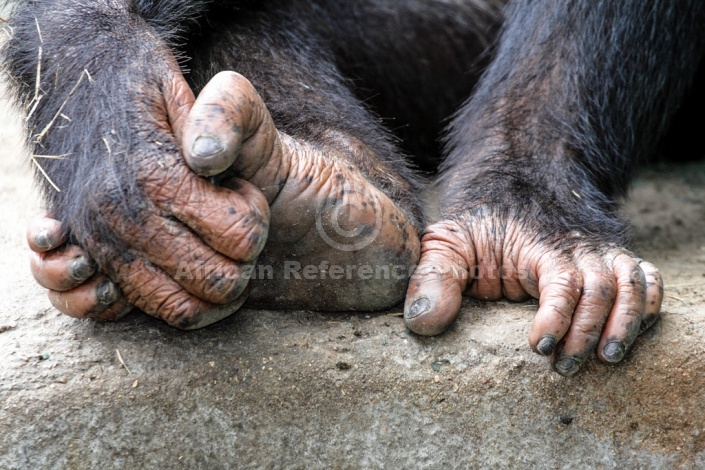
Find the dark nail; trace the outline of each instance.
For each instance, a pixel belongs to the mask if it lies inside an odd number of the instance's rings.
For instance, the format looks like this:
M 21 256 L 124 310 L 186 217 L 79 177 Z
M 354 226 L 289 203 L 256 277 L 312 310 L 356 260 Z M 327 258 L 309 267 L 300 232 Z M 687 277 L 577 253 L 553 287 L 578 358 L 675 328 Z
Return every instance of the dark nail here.
M 431 305 L 430 301 L 426 298 L 420 298 L 415 301 L 412 305 L 410 309 L 404 315 L 406 319 L 411 319 L 419 316 L 427 312 L 431 309 Z
M 49 236 L 47 228 L 37 234 L 34 239 L 35 244 L 40 248 L 45 249 L 49 249 L 54 247 L 55 242 L 54 238 Z
M 114 284 L 110 280 L 106 280 L 97 286 L 96 291 L 96 296 L 98 303 L 105 306 L 109 306 L 118 300 L 119 294 L 118 290 Z
M 537 349 L 542 355 L 546 356 L 550 356 L 553 352 L 556 345 L 556 341 L 553 337 L 549 336 L 544 336 L 537 345 Z
M 571 357 L 563 358 L 556 362 L 554 366 L 556 371 L 561 375 L 567 377 L 573 376 L 576 372 L 577 373 L 580 367 L 580 362 L 576 359 Z
M 201 158 L 207 158 L 218 154 L 224 151 L 224 145 L 218 140 L 211 136 L 201 136 L 196 139 L 192 147 L 192 152 L 193 156 Z
M 603 355 L 606 360 L 611 363 L 616 363 L 620 361 L 624 358 L 626 352 L 624 347 L 622 343 L 617 341 L 612 341 L 607 344 L 603 349 Z
M 94 266 L 83 256 L 79 256 L 73 260 L 70 264 L 69 269 L 69 274 L 71 278 L 78 282 L 82 282 L 92 276 L 94 272 Z

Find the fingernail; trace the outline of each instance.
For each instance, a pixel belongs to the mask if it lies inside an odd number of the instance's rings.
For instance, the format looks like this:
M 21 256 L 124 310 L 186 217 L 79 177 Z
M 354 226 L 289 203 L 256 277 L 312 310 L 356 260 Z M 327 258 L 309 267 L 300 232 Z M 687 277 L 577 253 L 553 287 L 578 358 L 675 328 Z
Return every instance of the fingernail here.
M 119 293 L 116 287 L 110 280 L 106 280 L 97 286 L 96 291 L 96 298 L 99 304 L 106 306 L 110 305 L 117 301 L 119 296 Z
M 580 367 L 580 362 L 576 359 L 571 357 L 563 358 L 556 362 L 554 366 L 556 370 L 560 375 L 568 377 L 572 376 L 577 373 Z
M 192 146 L 192 154 L 197 157 L 204 158 L 211 157 L 224 151 L 224 145 L 218 140 L 211 136 L 201 136 L 196 139 Z
M 412 305 L 410 309 L 405 313 L 404 317 L 407 319 L 411 319 L 419 316 L 427 312 L 431 309 L 431 305 L 430 301 L 426 298 L 420 298 L 415 301 Z
M 553 337 L 549 336 L 544 336 L 540 341 L 537 346 L 537 350 L 544 356 L 550 356 L 553 352 L 556 345 L 556 341 Z
M 37 234 L 34 239 L 35 244 L 40 248 L 45 249 L 49 249 L 53 247 L 55 242 L 53 238 L 48 235 L 48 229 L 44 229 Z
M 606 360 L 611 363 L 617 363 L 623 359 L 626 351 L 622 343 L 617 341 L 613 341 L 608 343 L 603 349 L 603 355 Z
M 94 273 L 94 268 L 92 264 L 83 256 L 79 256 L 73 260 L 70 264 L 69 269 L 69 274 L 71 278 L 79 282 L 85 281 L 87 279 Z

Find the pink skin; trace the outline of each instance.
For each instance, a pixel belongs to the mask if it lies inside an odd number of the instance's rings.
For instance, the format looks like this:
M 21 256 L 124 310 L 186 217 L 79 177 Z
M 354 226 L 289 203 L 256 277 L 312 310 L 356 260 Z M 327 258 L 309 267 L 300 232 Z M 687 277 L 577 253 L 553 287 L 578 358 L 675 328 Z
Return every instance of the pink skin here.
M 663 283 L 656 268 L 619 247 L 597 248 L 576 233 L 568 248 L 541 244 L 531 230 L 512 221 L 460 218 L 440 221 L 428 227 L 421 240 L 420 263 L 409 285 L 404 318 L 410 330 L 423 335 L 439 334 L 456 320 L 464 294 L 483 300 L 538 298 L 540 305 L 531 327 L 529 342 L 534 351 L 551 357 L 555 369 L 563 375 L 573 375 L 593 350 L 603 362 L 614 363 L 621 361 L 638 335 L 658 318 L 663 294 Z M 186 162 L 192 170 L 203 175 L 215 175 L 237 164 L 240 175 L 258 188 L 248 190 L 254 194 L 258 191 L 271 204 L 278 191 L 269 184 L 284 174 L 297 175 L 296 168 L 316 165 L 315 154 L 276 131 L 264 106 L 246 81 L 236 74 L 218 75 L 196 101 L 183 92 L 178 111 L 174 133 L 181 142 Z M 209 294 L 195 286 L 184 286 L 164 273 L 150 279 L 151 286 L 145 289 L 143 278 L 122 278 L 119 288 L 102 274 L 93 274 L 93 264 L 79 247 L 66 245 L 59 223 L 47 214 L 34 220 L 28 230 L 29 246 L 34 251 L 31 267 L 36 280 L 48 290 L 53 305 L 60 311 L 73 317 L 117 320 L 134 304 L 153 315 L 167 319 L 172 303 L 154 300 L 150 296 L 163 296 L 164 284 L 170 293 L 205 308 L 219 309 L 215 303 L 203 303 Z M 202 136 L 210 136 L 225 144 L 226 150 L 209 159 L 197 158 L 188 150 Z M 272 206 L 272 225 L 286 226 L 293 223 L 287 218 L 298 200 L 296 195 Z M 401 229 L 384 225 L 381 234 L 384 245 L 395 246 L 401 243 Z M 266 250 L 274 258 L 284 252 L 285 237 L 270 233 Z M 325 172 L 314 176 L 315 195 L 327 190 L 328 181 Z M 192 223 L 201 226 L 200 234 L 209 232 L 204 227 L 221 223 L 200 220 L 200 211 L 190 213 Z M 412 264 L 419 254 L 412 242 L 408 258 Z M 298 289 L 285 287 L 278 293 L 295 297 Z M 225 316 L 219 312 L 210 319 L 195 326 L 203 326 Z M 318 240 L 310 239 L 313 248 L 330 249 Z M 242 133 L 232 134 L 233 120 L 241 124 Z M 352 181 L 362 181 L 353 170 L 344 175 Z M 202 238 L 198 243 L 206 248 L 217 241 Z M 296 298 L 295 305 L 305 307 L 306 298 Z M 391 202 L 384 202 L 387 212 L 396 210 Z M 257 295 L 266 302 L 267 291 Z M 191 200 L 184 203 L 184 207 L 195 207 Z M 212 113 L 214 106 L 227 112 Z M 505 227 L 502 233 L 489 228 Z
M 377 158 L 363 143 L 338 131 L 321 137 L 326 141 L 313 145 L 278 132 L 260 96 L 242 75 L 225 71 L 214 78 L 195 100 L 180 76 L 172 77 L 171 92 L 164 96 L 164 105 L 168 118 L 155 108 L 156 122 L 172 123 L 174 137 L 181 140 L 185 162 L 167 156 L 135 163 L 138 179 L 156 209 L 150 209 L 141 225 L 122 219 L 107 206 L 104 216 L 120 239 L 126 241 L 133 255 L 128 262 L 88 237 L 89 250 L 96 250 L 107 262 L 107 271 L 114 285 L 101 275 L 91 276 L 93 263 L 79 246 L 66 246 L 59 222 L 43 215 L 29 227 L 28 239 L 33 250 L 32 272 L 39 283 L 50 290 L 50 297 L 56 309 L 78 318 L 101 316 L 108 309 L 107 319 L 113 318 L 112 300 L 129 304 L 182 329 L 201 328 L 235 312 L 249 297 L 250 305 L 274 308 L 301 308 L 363 310 L 386 308 L 399 302 L 406 287 L 406 277 L 385 280 L 371 279 L 348 282 L 325 272 L 325 283 L 293 277 L 280 282 L 251 282 L 243 273 L 261 257 L 276 266 L 277 261 L 294 259 L 303 266 L 357 268 L 362 265 L 404 266 L 406 271 L 418 261 L 420 244 L 417 230 L 409 217 L 356 167 L 351 160 Z M 336 228 L 350 233 L 369 228 L 376 237 L 354 250 L 340 249 L 336 239 Z M 231 169 L 240 177 L 225 177 L 217 187 L 198 175 L 216 175 Z M 331 238 L 322 238 L 322 232 L 329 229 Z M 397 187 L 408 184 L 399 177 Z M 371 295 L 360 297 L 361 289 Z
M 598 358 L 607 363 L 620 362 L 638 335 L 654 323 L 659 314 L 663 295 L 663 283 L 657 269 L 650 263 L 641 260 L 622 248 L 611 247 L 597 251 L 577 234 L 570 251 L 537 242 L 529 230 L 523 230 L 515 223 L 500 224 L 493 220 L 475 220 L 461 219 L 443 221 L 428 227 L 422 239 L 422 255 L 420 264 L 410 283 L 405 310 L 407 325 L 411 330 L 421 334 L 438 334 L 454 322 L 459 312 L 463 292 L 477 299 L 494 300 L 502 298 L 518 301 L 531 297 L 539 299 L 539 308 L 531 327 L 528 341 L 535 352 L 550 356 L 555 369 L 563 375 L 573 375 L 592 351 L 596 351 Z M 490 234 L 489 227 L 506 227 L 506 232 Z

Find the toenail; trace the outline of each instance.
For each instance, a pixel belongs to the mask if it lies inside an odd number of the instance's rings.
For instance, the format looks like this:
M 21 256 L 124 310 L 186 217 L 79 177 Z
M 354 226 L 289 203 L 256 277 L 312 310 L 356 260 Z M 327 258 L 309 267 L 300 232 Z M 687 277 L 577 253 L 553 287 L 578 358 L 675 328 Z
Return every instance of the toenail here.
M 577 373 L 580 367 L 580 362 L 576 359 L 571 357 L 563 358 L 556 362 L 554 367 L 559 374 L 564 376 L 569 377 Z
M 36 245 L 40 248 L 45 249 L 49 249 L 53 247 L 55 242 L 52 237 L 49 236 L 47 228 L 37 234 L 34 239 Z
M 110 280 L 106 280 L 97 286 L 96 291 L 96 296 L 97 300 L 100 305 L 108 306 L 112 304 L 117 301 L 119 296 L 118 291 L 114 284 Z
M 603 349 L 603 355 L 606 361 L 613 363 L 617 363 L 623 359 L 626 351 L 622 343 L 617 341 L 612 341 L 607 344 Z
M 556 341 L 553 337 L 549 336 L 544 336 L 537 345 L 537 349 L 539 353 L 545 356 L 548 356 L 552 354 L 556 345 Z
M 431 305 L 430 301 L 426 298 L 420 298 L 415 301 L 412 305 L 410 309 L 404 315 L 406 319 L 411 319 L 419 316 L 427 312 L 431 309 Z
M 224 146 L 219 140 L 211 136 L 201 136 L 196 139 L 192 146 L 192 152 L 193 156 L 201 158 L 207 158 L 218 154 L 224 151 Z
M 93 273 L 94 269 L 91 263 L 83 256 L 80 256 L 71 261 L 69 268 L 69 274 L 71 278 L 78 282 L 82 282 L 89 278 Z

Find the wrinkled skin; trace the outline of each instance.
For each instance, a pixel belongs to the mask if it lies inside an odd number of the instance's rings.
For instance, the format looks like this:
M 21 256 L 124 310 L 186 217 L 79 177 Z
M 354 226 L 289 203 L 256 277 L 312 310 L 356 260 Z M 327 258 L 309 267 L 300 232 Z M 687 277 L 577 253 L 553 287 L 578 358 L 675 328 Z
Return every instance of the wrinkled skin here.
M 650 263 L 640 260 L 626 250 L 617 247 L 597 248 L 591 244 L 573 240 L 568 249 L 539 241 L 539 237 L 514 222 L 464 219 L 443 221 L 429 227 L 423 236 L 421 264 L 410 285 L 406 305 L 406 320 L 411 329 L 423 334 L 438 334 L 456 319 L 463 292 L 481 300 L 497 300 L 504 298 L 518 302 L 531 297 L 539 299 L 540 306 L 531 326 L 529 342 L 535 352 L 551 357 L 556 370 L 564 375 L 573 375 L 594 350 L 603 362 L 614 363 L 621 361 L 637 336 L 653 324 L 658 317 L 663 296 L 663 282 L 656 268 Z
M 440 334 L 457 318 L 463 294 L 484 300 L 538 298 L 541 305 L 532 325 L 529 341 L 534 351 L 550 357 L 559 373 L 571 376 L 595 349 L 600 359 L 611 364 L 621 361 L 639 333 L 654 323 L 660 311 L 663 284 L 656 268 L 618 247 L 597 248 L 577 237 L 564 247 L 544 243 L 531 230 L 511 221 L 460 218 L 439 221 L 426 229 L 420 243 L 421 262 L 410 283 L 404 316 L 411 331 L 426 335 Z M 277 132 L 255 90 L 238 74 L 225 73 L 217 76 L 192 105 L 190 96 L 178 101 L 188 114 L 176 133 L 186 150 L 205 135 L 222 144 L 214 156 L 204 158 L 185 150 L 185 160 L 191 169 L 203 175 L 219 174 L 236 166 L 246 181 L 224 178 L 222 186 L 249 190 L 242 199 L 256 201 L 258 220 L 263 233 L 270 227 L 267 242 L 260 258 L 270 263 L 291 258 L 293 245 L 303 265 L 364 263 L 413 266 L 420 255 L 417 231 L 401 210 L 345 162 L 344 154 L 338 166 L 323 165 L 315 148 Z M 246 295 L 241 285 L 221 296 L 202 279 L 158 279 L 171 287 L 140 288 L 146 281 L 140 277 L 117 277 L 118 288 L 101 274 L 93 275 L 93 264 L 79 246 L 65 246 L 59 222 L 43 215 L 29 227 L 28 240 L 33 252 L 32 271 L 40 284 L 49 289 L 52 305 L 69 316 L 114 320 L 126 312 L 128 302 L 179 327 L 174 311 L 203 311 L 203 318 L 185 327 L 201 327 L 223 317 L 219 305 L 230 300 L 228 296 Z M 279 308 L 377 308 L 392 305 L 407 281 L 405 277 L 380 289 L 377 281 L 366 284 L 360 280 L 328 280 L 329 287 L 319 284 L 313 292 L 297 279 L 252 280 L 249 305 Z M 373 212 L 349 212 L 347 223 L 353 227 L 383 222 L 373 243 L 355 251 L 344 251 L 323 241 L 310 214 L 319 211 L 329 196 L 341 191 L 341 179 L 352 186 L 351 196 L 378 203 L 366 207 Z M 226 239 L 246 239 L 250 232 L 211 215 L 224 201 L 214 194 L 208 202 L 189 189 L 185 198 L 173 193 L 171 205 L 182 204 L 175 212 L 194 214 L 192 224 L 201 227 L 198 233 L 216 233 Z M 257 255 L 262 245 L 236 243 L 241 252 L 229 251 L 231 258 L 249 262 Z M 212 240 L 193 238 L 185 248 L 210 254 Z M 362 199 L 348 202 L 355 209 L 362 208 Z M 135 233 L 134 244 L 148 250 Z M 162 300 L 171 296 L 179 299 L 178 303 Z M 242 133 L 230 133 L 232 128 L 243 128 Z
M 410 330 L 423 335 L 440 334 L 456 320 L 464 294 L 483 300 L 538 298 L 539 307 L 528 338 L 533 351 L 548 357 L 557 373 L 572 376 L 594 351 L 606 364 L 622 361 L 637 336 L 658 318 L 664 286 L 656 268 L 628 251 L 617 209 L 636 160 L 656 143 L 671 113 L 703 48 L 700 31 L 705 8 L 692 0 L 648 4 L 634 0 L 620 2 L 560 1 L 510 2 L 498 47 L 483 76 L 472 84 L 467 72 L 480 56 L 495 26 L 474 20 L 502 2 L 404 2 L 362 1 L 352 6 L 331 1 L 275 2 L 233 12 L 231 2 L 212 2 L 191 33 L 192 85 L 201 88 L 216 70 L 238 69 L 257 86 L 231 71 L 216 75 L 195 99 L 176 63 L 154 11 L 118 0 L 87 6 L 81 18 L 96 21 L 108 31 L 86 46 L 65 36 L 67 0 L 44 0 L 41 21 L 44 36 L 55 35 L 92 58 L 92 47 L 111 54 L 96 69 L 98 87 L 81 88 L 63 111 L 75 118 L 95 109 L 99 117 L 72 130 L 91 129 L 81 140 L 54 130 L 37 138 L 55 154 L 80 154 L 85 147 L 101 155 L 106 152 L 96 136 L 118 134 L 106 142 L 110 159 L 127 148 L 130 159 L 114 161 L 116 178 L 108 178 L 91 155 L 52 167 L 69 189 L 60 196 L 47 190 L 50 209 L 61 214 L 41 216 L 29 228 L 33 273 L 60 311 L 78 318 L 118 319 L 131 305 L 183 329 L 205 327 L 244 306 L 366 311 L 394 306 L 406 296 L 404 319 Z M 379 125 L 377 117 L 396 119 L 406 140 L 427 129 L 425 117 L 437 123 L 454 112 L 442 166 L 433 184 L 438 203 L 422 222 L 417 195 L 421 190 L 398 147 Z M 36 48 L 21 49 L 35 36 L 35 19 L 26 20 L 13 65 L 31 95 Z M 38 131 L 53 117 L 65 94 L 47 94 L 34 117 Z M 59 92 L 73 87 L 72 77 L 54 63 Z M 291 261 L 312 269 L 286 275 Z M 368 275 L 368 269 L 386 268 L 391 276 Z M 51 52 L 47 41 L 45 57 L 61 57 L 62 46 Z M 397 40 L 410 30 L 419 34 L 412 42 Z M 176 3 L 161 0 L 167 18 Z M 127 102 L 124 119 L 112 112 Z M 469 34 L 467 25 L 475 25 L 481 33 Z M 148 22 L 134 22 L 134 10 Z M 472 98 L 456 109 L 474 87 Z M 199 9 L 200 2 L 180 2 Z
M 184 163 L 172 162 L 180 176 L 165 175 L 146 182 L 148 197 L 163 204 L 200 237 L 192 236 L 183 225 L 175 223 L 168 233 L 120 229 L 139 253 L 136 260 L 124 266 L 119 260 L 112 260 L 113 277 L 119 288 L 101 274 L 92 277 L 94 264 L 86 253 L 77 246 L 62 247 L 66 239 L 57 220 L 41 216 L 29 227 L 28 240 L 34 252 L 30 268 L 39 283 L 50 290 L 50 299 L 55 307 L 70 316 L 115 319 L 126 313 L 126 302 L 175 326 L 188 329 L 206 326 L 237 310 L 248 297 L 250 306 L 277 308 L 311 308 L 333 310 L 367 310 L 393 306 L 404 293 L 410 268 L 419 260 L 419 233 L 407 214 L 365 178 L 349 160 L 367 157 L 364 144 L 332 134 L 329 146 L 311 145 L 278 132 L 257 92 L 243 76 L 225 72 L 216 76 L 195 101 L 184 81 L 176 84 L 174 96 L 165 100 L 170 122 L 176 122 L 174 137 L 182 139 L 186 163 L 197 173 L 210 176 L 233 170 L 242 178 L 223 177 L 218 188 L 186 171 Z M 359 268 L 389 268 L 389 279 L 376 280 L 374 276 L 358 275 Z M 321 280 L 312 285 L 303 269 L 315 267 L 308 277 Z M 246 270 L 259 257 L 261 261 L 249 275 Z M 331 266 L 341 266 L 345 271 L 328 273 Z M 272 277 L 258 266 L 272 267 Z M 287 270 L 282 261 L 297 263 Z M 169 246 L 169 236 L 173 236 L 175 245 Z

